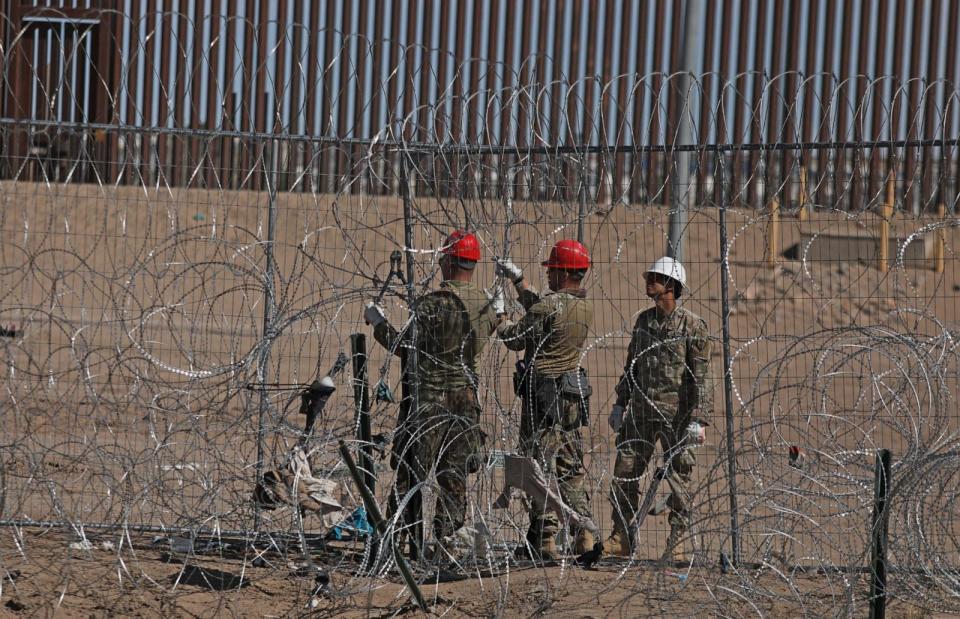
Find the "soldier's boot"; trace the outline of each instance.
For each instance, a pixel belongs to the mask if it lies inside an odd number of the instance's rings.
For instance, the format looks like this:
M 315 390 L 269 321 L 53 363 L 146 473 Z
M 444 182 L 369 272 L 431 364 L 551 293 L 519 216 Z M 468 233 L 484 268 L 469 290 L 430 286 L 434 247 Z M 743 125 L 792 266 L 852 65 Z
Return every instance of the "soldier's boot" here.
M 661 562 L 685 563 L 689 562 L 692 556 L 687 547 L 691 541 L 686 538 L 687 528 L 684 526 L 672 524 L 670 533 L 668 537 L 665 549 L 661 557 Z
M 559 552 L 555 537 L 552 535 L 533 540 L 529 535 L 525 543 L 520 544 L 516 549 L 514 555 L 518 559 L 531 559 L 537 561 L 554 561 L 559 560 Z
M 603 542 L 602 550 L 605 555 L 630 556 L 632 553 L 632 546 L 630 537 L 628 533 L 619 529 L 614 529 L 610 536 Z
M 555 537 L 552 536 L 542 539 L 539 549 L 536 550 L 537 557 L 534 558 L 544 561 L 555 561 L 559 559 L 559 553 Z
M 577 556 L 581 555 L 584 553 L 593 549 L 595 544 L 595 539 L 593 533 L 590 531 L 585 529 L 581 529 L 578 534 L 575 540 L 574 551 Z

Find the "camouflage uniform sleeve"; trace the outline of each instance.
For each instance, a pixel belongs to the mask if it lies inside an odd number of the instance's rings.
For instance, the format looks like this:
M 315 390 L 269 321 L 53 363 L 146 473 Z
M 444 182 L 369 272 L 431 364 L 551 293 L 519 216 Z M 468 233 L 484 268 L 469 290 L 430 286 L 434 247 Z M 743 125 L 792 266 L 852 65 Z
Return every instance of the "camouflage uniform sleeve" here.
M 435 337 L 441 333 L 451 329 L 458 333 L 461 329 L 461 307 L 453 304 L 450 294 L 435 293 L 423 296 L 419 301 L 415 312 L 418 332 L 418 336 Z
M 401 348 L 399 345 L 399 335 L 395 328 L 388 321 L 384 320 L 374 328 L 374 339 L 386 349 L 398 356 L 402 353 Z
M 485 300 L 477 313 L 475 318 L 471 318 L 471 326 L 475 331 L 478 337 L 483 338 L 489 337 L 495 330 L 498 320 L 497 316 L 494 310 L 493 303 L 494 299 L 493 294 L 489 289 L 482 289 L 482 293 Z
M 484 338 L 488 338 L 495 333 L 499 320 L 498 316 L 494 310 L 491 297 L 491 301 L 486 304 L 484 308 L 482 321 L 483 331 L 479 334 Z
M 713 393 L 710 368 L 711 342 L 705 321 L 698 318 L 689 337 L 686 362 L 690 372 L 684 372 L 683 396 L 688 414 L 699 409 L 704 414 L 708 414 L 712 411 L 713 401 Z
M 616 398 L 616 405 L 626 407 L 631 397 L 633 389 L 633 384 L 632 373 L 638 340 L 637 336 L 639 319 L 638 317 L 638 322 L 634 327 L 628 349 L 623 372 L 615 388 Z
M 437 307 L 438 301 L 434 295 L 427 295 L 418 300 L 416 311 L 417 329 L 420 334 L 435 332 L 436 325 L 431 323 L 435 322 L 438 315 Z M 386 320 L 374 327 L 374 339 L 397 357 L 402 355 L 401 334 Z
M 545 333 L 549 332 L 549 323 L 552 314 L 543 303 L 537 303 L 531 307 L 520 321 L 516 322 L 507 321 L 501 324 L 497 330 L 498 337 L 502 340 L 507 348 L 511 350 L 521 351 L 525 349 L 528 342 L 542 342 Z
M 518 299 L 525 311 L 529 312 L 532 307 L 540 301 L 540 296 L 534 288 L 528 286 L 526 289 L 518 290 Z

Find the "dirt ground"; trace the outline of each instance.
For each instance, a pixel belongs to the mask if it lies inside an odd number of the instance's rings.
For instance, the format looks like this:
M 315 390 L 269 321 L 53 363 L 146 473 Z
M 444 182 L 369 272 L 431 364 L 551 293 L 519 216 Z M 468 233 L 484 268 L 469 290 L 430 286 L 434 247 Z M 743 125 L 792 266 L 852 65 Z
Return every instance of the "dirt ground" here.
M 287 564 L 254 568 L 250 558 L 211 557 L 165 562 L 148 540 L 124 547 L 117 531 L 140 528 L 245 529 L 254 521 L 249 496 L 257 459 L 261 400 L 243 384 L 254 380 L 262 349 L 267 207 L 265 194 L 7 183 L 0 186 L 0 325 L 15 324 L 21 335 L 0 340 L 3 519 L 109 524 L 115 550 L 72 551 L 60 529 L 0 527 L 3 579 L 0 612 L 36 615 L 296 615 L 307 611 L 312 581 L 290 577 Z M 698 548 L 703 563 L 682 579 L 648 563 L 661 552 L 668 527 L 664 516 L 647 521 L 638 566 L 520 568 L 430 588 L 436 615 L 650 616 L 655 615 L 864 615 L 865 581 L 808 567 L 865 565 L 875 449 L 892 448 L 906 480 L 923 466 L 924 458 L 954 450 L 958 431 L 956 351 L 951 343 L 958 319 L 960 229 L 953 220 L 896 216 L 886 271 L 879 268 L 877 215 L 815 212 L 805 221 L 785 212 L 775 233 L 767 213 L 729 212 L 731 369 L 744 557 L 767 568 L 722 576 L 716 567 L 720 551 L 730 546 L 722 374 L 720 237 L 716 210 L 692 212 L 685 242 L 690 287 L 684 305 L 703 317 L 716 338 L 713 353 L 716 400 L 708 442 L 698 453 L 696 489 Z M 303 383 L 328 367 L 353 332 L 369 333 L 359 315 L 386 275 L 390 252 L 402 244 L 402 203 L 392 197 L 284 195 L 278 197 L 273 298 L 277 308 L 265 374 L 269 380 Z M 594 384 L 593 419 L 583 434 L 594 516 L 609 528 L 608 488 L 615 450 L 605 420 L 635 314 L 648 306 L 638 274 L 666 249 L 667 213 L 660 207 L 621 206 L 591 212 L 583 226 L 596 263 L 586 285 L 597 310 L 584 362 Z M 462 204 L 417 200 L 416 277 L 425 286 L 436 267 L 431 250 L 466 209 L 489 255 L 510 255 L 543 288 L 540 262 L 557 238 L 575 235 L 576 205 L 515 201 L 515 221 L 506 222 L 497 201 Z M 902 510 L 893 515 L 891 550 L 905 567 L 930 566 L 947 581 L 958 564 L 955 507 L 959 476 L 941 472 L 924 477 L 926 485 L 906 484 Z M 515 356 L 491 344 L 480 371 L 488 450 L 512 451 L 516 444 L 517 406 L 510 379 Z M 408 598 L 393 571 L 380 579 L 359 579 L 348 565 L 330 575 L 337 593 L 313 610 L 326 615 L 391 616 Z M 469 491 L 501 543 L 515 543 L 524 528 L 524 511 L 493 512 L 500 474 L 494 466 Z M 267 461 L 284 456 L 301 422 L 281 392 L 266 400 L 263 436 Z M 354 435 L 351 386 L 347 374 L 317 431 L 317 445 Z M 956 592 L 916 578 L 901 588 L 902 599 L 934 611 Z M 399 394 L 399 369 L 368 336 L 371 382 L 382 377 Z M 373 409 L 374 434 L 393 429 L 395 406 L 380 401 Z M 403 287 L 386 296 L 387 312 L 396 325 L 407 316 Z M 788 466 L 788 446 L 803 445 L 810 465 L 802 471 Z M 268 526 L 290 531 L 290 517 L 269 515 Z M 476 271 L 479 282 L 493 282 L 492 266 L 485 262 Z M 921 527 L 923 541 L 897 532 L 897 527 Z M 381 499 L 392 472 L 379 462 Z M 338 462 L 325 456 L 317 468 L 331 473 Z M 945 269 L 933 270 L 941 237 Z M 212 591 L 202 570 L 220 570 Z
M 722 575 L 716 566 L 688 568 L 609 560 L 589 570 L 567 564 L 549 567 L 515 566 L 493 577 L 468 577 L 456 582 L 422 584 L 422 592 L 430 611 L 422 614 L 395 572 L 378 579 L 352 577 L 349 564 L 329 571 L 329 585 L 314 596 L 315 578 L 296 572 L 294 562 L 268 555 L 271 565 L 253 568 L 249 557 L 171 557 L 150 547 L 149 541 L 135 538 L 120 549 L 103 550 L 105 539 L 92 536 L 93 550 L 71 550 L 59 532 L 24 529 L 18 532 L 27 556 L 16 547 L 12 530 L 5 529 L 0 544 L 0 569 L 4 570 L 1 616 L 51 616 L 66 617 L 133 616 L 141 617 L 204 616 L 282 617 L 303 615 L 335 617 L 448 616 L 452 617 L 525 616 L 591 617 L 717 616 L 721 617 L 863 615 L 867 610 L 868 581 L 864 575 L 850 575 L 852 593 L 834 588 L 832 577 L 815 572 L 795 574 L 788 582 L 770 569 L 747 569 Z M 887 607 L 891 617 L 947 617 L 893 599 Z

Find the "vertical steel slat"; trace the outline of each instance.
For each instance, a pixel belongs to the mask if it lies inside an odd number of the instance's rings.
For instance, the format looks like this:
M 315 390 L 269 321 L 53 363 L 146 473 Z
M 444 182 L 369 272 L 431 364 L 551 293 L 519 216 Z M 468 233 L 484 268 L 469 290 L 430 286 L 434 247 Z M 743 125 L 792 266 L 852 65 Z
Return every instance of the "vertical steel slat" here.
M 924 41 L 927 48 L 927 68 L 923 85 L 923 100 L 924 105 L 923 128 L 923 139 L 928 140 L 936 138 L 938 125 L 942 120 L 937 113 L 937 88 L 933 86 L 937 78 L 938 72 L 938 55 L 941 48 L 940 32 L 941 14 L 944 2 L 935 2 L 930 5 L 930 14 L 927 24 L 928 38 Z M 921 152 L 922 159 L 921 168 L 922 180 L 921 209 L 936 211 L 938 197 L 935 192 L 934 173 L 936 164 L 933 157 L 933 148 L 925 145 Z
M 920 42 L 922 37 L 924 4 L 918 3 L 913 3 L 911 47 L 909 72 L 910 76 L 908 90 L 909 95 L 907 115 L 907 140 L 917 140 L 921 134 L 918 125 L 922 84 L 921 77 L 918 73 L 923 46 Z M 903 211 L 914 208 L 919 205 L 920 196 L 915 177 L 918 169 L 918 148 L 908 147 L 905 151 L 905 159 L 903 184 Z
M 874 79 L 869 94 L 872 105 L 872 121 L 871 140 L 880 140 L 884 121 L 890 120 L 884 112 L 888 108 L 883 98 L 885 87 L 889 86 L 892 94 L 895 90 L 895 86 L 889 83 L 888 79 L 880 80 Z M 886 40 L 889 7 L 888 0 L 878 0 L 878 18 L 875 36 L 878 42 L 876 46 L 874 78 L 883 75 L 885 70 L 888 47 Z M 868 200 L 874 201 L 875 197 L 881 195 L 883 184 L 883 163 L 882 159 L 883 149 L 871 147 L 867 179 L 865 185 Z

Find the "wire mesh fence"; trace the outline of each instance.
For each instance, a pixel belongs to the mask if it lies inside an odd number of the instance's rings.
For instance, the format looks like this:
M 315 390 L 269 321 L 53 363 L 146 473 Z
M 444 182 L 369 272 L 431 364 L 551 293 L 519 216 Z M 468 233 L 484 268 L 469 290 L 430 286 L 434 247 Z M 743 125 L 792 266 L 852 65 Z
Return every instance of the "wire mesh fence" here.
M 596 145 L 534 141 L 523 147 L 451 141 L 440 104 L 384 126 L 375 139 L 349 140 L 206 130 L 2 120 L 0 316 L 3 383 L 0 515 L 5 576 L 17 598 L 41 606 L 137 612 L 188 612 L 191 586 L 213 590 L 213 605 L 257 604 L 280 612 L 394 609 L 404 596 L 389 545 L 410 527 L 422 529 L 425 551 L 410 563 L 422 587 L 445 579 L 462 581 L 433 589 L 433 603 L 467 613 L 562 612 L 588 604 L 631 615 L 636 608 L 683 613 L 706 607 L 723 614 L 861 614 L 869 599 L 875 455 L 882 448 L 894 453 L 890 500 L 888 595 L 908 608 L 957 613 L 958 533 L 957 291 L 957 140 L 944 123 L 930 139 L 911 133 L 808 142 L 777 136 L 768 142 L 678 145 L 649 138 L 649 127 L 622 125 L 635 139 Z M 541 292 L 551 285 L 541 265 L 558 239 L 581 239 L 594 261 L 583 285 L 595 311 L 579 360 L 592 381 L 591 414 L 581 433 L 589 511 L 605 537 L 614 518 L 609 497 L 618 442 L 608 423 L 638 315 L 652 306 L 642 274 L 668 250 L 670 221 L 682 208 L 686 286 L 680 306 L 707 321 L 713 398 L 705 444 L 694 449 L 686 562 L 661 562 L 670 529 L 663 487 L 629 557 L 602 556 L 590 571 L 572 566 L 573 530 L 561 531 L 559 573 L 514 558 L 529 523 L 522 499 L 500 508 L 505 457 L 519 450 L 521 409 L 512 379 L 518 356 L 491 337 L 478 364 L 476 384 L 484 442 L 477 471 L 467 478 L 467 526 L 457 557 L 430 556 L 436 482 L 424 479 L 422 510 L 411 524 L 387 509 L 395 475 L 390 450 L 401 406 L 418 396 L 417 381 L 403 380 L 400 358 L 368 337 L 365 397 L 354 333 L 373 334 L 363 320 L 364 304 L 378 296 L 392 325 L 409 325 L 419 297 L 439 285 L 441 247 L 453 228 L 474 230 L 484 254 L 472 277 L 481 288 L 503 287 L 491 258 L 510 258 Z M 357 488 L 336 448 L 341 439 L 359 454 L 388 518 L 388 536 L 370 535 Z M 488 113 L 539 125 L 556 85 L 507 93 L 486 92 Z M 305 438 L 298 389 L 327 373 L 342 352 L 356 361 L 334 379 L 335 392 Z M 54 576 L 65 565 L 118 583 L 86 600 Z M 932 114 L 949 120 L 958 93 L 948 91 Z M 677 186 L 679 153 L 690 153 L 690 181 Z M 661 452 L 638 478 L 641 491 L 651 484 Z M 507 313 L 518 318 L 524 311 L 507 285 Z M 877 88 L 871 110 L 894 108 L 877 97 L 897 91 Z M 320 565 L 332 581 L 325 585 L 303 566 Z M 827 119 L 837 99 L 826 97 L 816 109 Z M 716 90 L 740 97 L 735 78 Z M 708 113 L 713 125 L 725 119 L 722 105 Z M 139 590 L 141 607 L 119 593 Z

